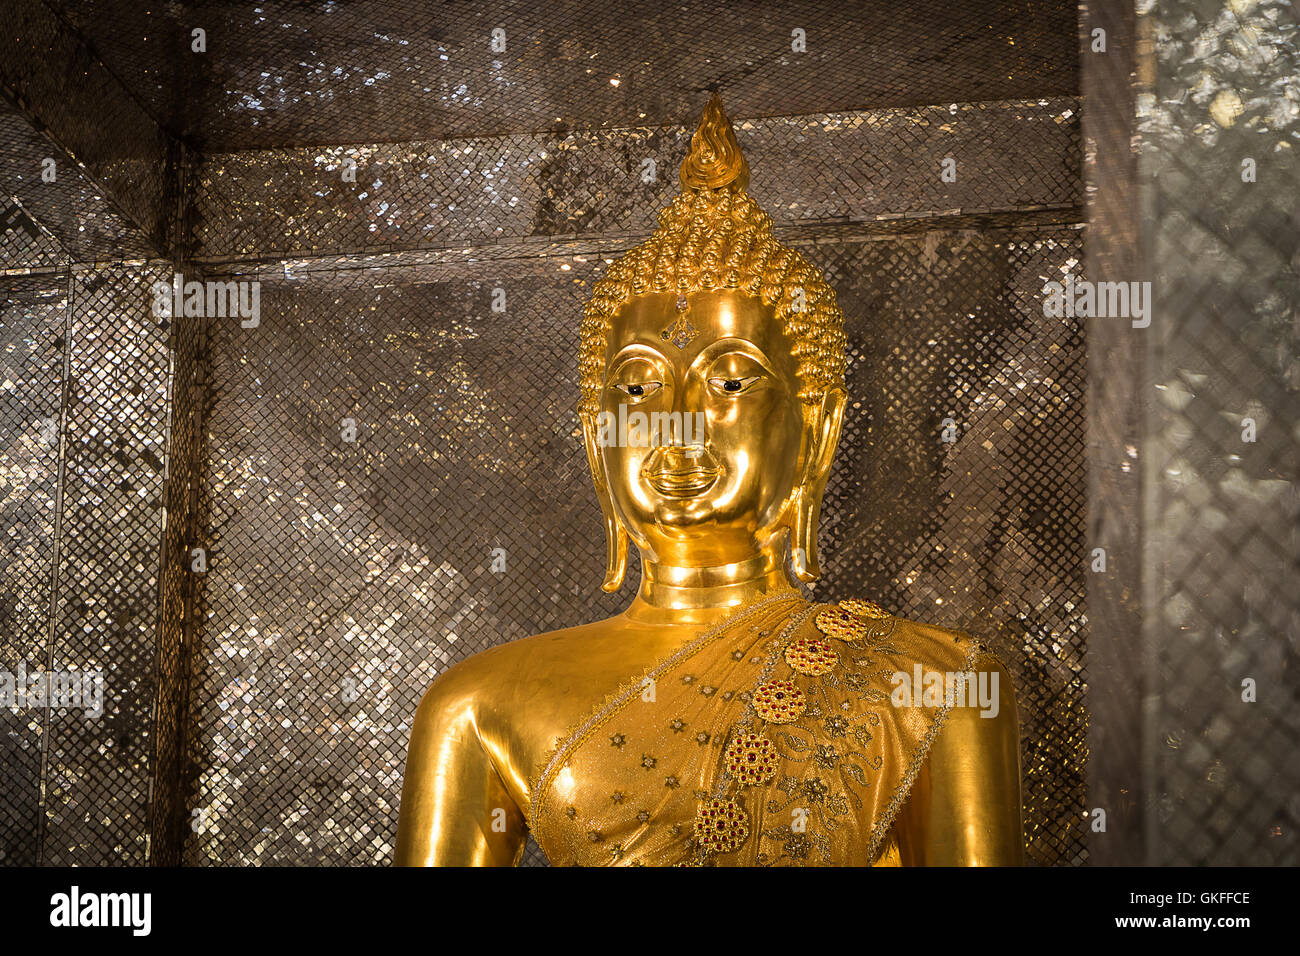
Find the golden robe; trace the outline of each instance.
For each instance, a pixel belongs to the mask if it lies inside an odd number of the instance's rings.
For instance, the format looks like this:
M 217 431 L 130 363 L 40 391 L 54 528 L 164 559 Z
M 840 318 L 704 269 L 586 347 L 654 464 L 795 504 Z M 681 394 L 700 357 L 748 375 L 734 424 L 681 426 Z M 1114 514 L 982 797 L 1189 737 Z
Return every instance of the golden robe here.
M 897 865 L 891 826 L 952 706 L 962 700 L 951 693 L 899 695 L 896 674 L 969 674 L 981 647 L 966 634 L 898 619 L 869 601 L 845 601 L 840 606 L 809 603 L 791 589 L 742 607 L 601 702 L 583 722 L 558 741 L 533 784 L 530 826 L 536 840 L 555 865 Z

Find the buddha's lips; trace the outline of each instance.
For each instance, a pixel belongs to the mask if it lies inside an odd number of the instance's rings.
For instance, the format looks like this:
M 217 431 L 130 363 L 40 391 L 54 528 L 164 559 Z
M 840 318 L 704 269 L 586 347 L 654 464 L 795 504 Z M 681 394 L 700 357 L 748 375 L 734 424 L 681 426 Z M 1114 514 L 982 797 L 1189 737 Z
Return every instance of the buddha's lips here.
M 640 475 L 655 491 L 666 497 L 682 499 L 695 497 L 708 491 L 716 483 L 723 472 L 721 465 L 705 444 L 662 446 L 655 449 L 642 465 Z
M 721 468 L 694 467 L 683 471 L 673 471 L 662 469 L 649 473 L 644 473 L 644 477 L 654 490 L 667 497 L 682 498 L 694 497 L 708 491 L 716 482 L 721 474 Z

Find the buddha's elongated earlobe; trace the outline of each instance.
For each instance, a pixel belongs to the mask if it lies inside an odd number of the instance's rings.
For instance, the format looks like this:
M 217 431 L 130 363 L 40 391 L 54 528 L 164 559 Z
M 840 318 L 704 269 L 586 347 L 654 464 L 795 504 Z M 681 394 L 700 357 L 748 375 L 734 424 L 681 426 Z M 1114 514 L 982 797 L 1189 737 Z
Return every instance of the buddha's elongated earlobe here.
M 624 583 L 628 548 L 628 537 L 625 530 L 613 512 L 612 503 L 607 490 L 603 491 L 598 490 L 604 519 L 606 539 L 606 565 L 605 576 L 601 586 L 603 591 L 612 593 L 618 591 Z
M 628 535 L 615 511 L 598 445 L 599 433 L 596 421 L 588 413 L 580 413 L 584 436 L 584 444 L 597 496 L 602 512 L 606 542 L 606 563 L 605 576 L 601 586 L 605 592 L 614 592 L 620 589 L 624 582 L 626 570 L 628 547 Z
M 794 505 L 794 519 L 792 524 L 790 539 L 792 548 L 791 555 L 792 563 L 796 578 L 805 583 L 811 583 L 819 578 L 820 572 L 817 549 L 817 524 L 819 513 L 819 502 L 811 501 L 802 487 L 796 494 Z
M 817 528 L 822 499 L 841 432 L 846 395 L 843 389 L 830 388 L 825 393 L 812 423 L 813 429 L 803 479 L 795 495 L 790 538 L 792 549 L 792 562 L 796 576 L 803 582 L 811 583 L 820 576 L 817 548 Z

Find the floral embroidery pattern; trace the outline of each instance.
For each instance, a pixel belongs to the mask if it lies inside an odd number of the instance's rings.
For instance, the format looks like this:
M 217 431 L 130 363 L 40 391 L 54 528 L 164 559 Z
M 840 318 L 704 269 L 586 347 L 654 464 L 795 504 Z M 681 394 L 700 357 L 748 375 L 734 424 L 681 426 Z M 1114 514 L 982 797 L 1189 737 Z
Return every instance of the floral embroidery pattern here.
M 770 681 L 759 686 L 754 694 L 753 705 L 760 718 L 771 723 L 786 723 L 796 719 L 807 709 L 804 695 L 792 681 Z
M 758 733 L 746 733 L 736 737 L 725 752 L 725 765 L 729 773 L 744 786 L 756 785 L 767 782 L 774 775 L 776 767 L 776 749 L 769 739 Z
M 730 852 L 743 844 L 748 835 L 748 827 L 745 814 L 738 802 L 732 799 L 714 799 L 703 802 L 694 825 L 695 838 L 707 852 L 719 853 Z
M 806 639 L 793 642 L 785 649 L 785 660 L 792 670 L 810 676 L 819 676 L 829 673 L 838 662 L 838 658 L 829 642 L 811 639 Z
M 761 732 L 737 732 L 724 752 L 724 770 L 742 789 L 771 782 L 779 765 L 809 767 L 809 774 L 802 780 L 786 774 L 777 782 L 765 808 L 774 815 L 788 812 L 795 822 L 763 830 L 759 838 L 779 844 L 771 850 L 761 849 L 756 857 L 762 866 L 786 860 L 802 862 L 815 855 L 829 864 L 832 843 L 824 831 L 834 832 L 844 824 L 840 818 L 864 804 L 849 782 L 863 788 L 870 785 L 864 765 L 878 769 L 882 760 L 846 746 L 817 742 L 817 724 L 833 739 L 871 742 L 873 736 L 862 724 L 880 718 L 873 713 L 857 714 L 850 700 L 833 701 L 826 688 L 849 688 L 859 700 L 870 695 L 870 678 L 856 670 L 843 675 L 843 683 L 832 675 L 841 658 L 828 640 L 805 638 L 787 642 L 780 655 L 792 672 L 820 680 L 810 686 L 811 698 L 791 680 L 763 680 L 751 694 L 742 694 L 760 720 L 780 728 L 775 736 L 786 745 L 785 752 Z M 726 853 L 742 845 L 748 834 L 748 818 L 738 801 L 717 797 L 701 802 L 695 824 L 698 857 L 693 861 L 700 865 L 711 854 Z M 855 643 L 887 633 L 890 616 L 872 601 L 821 610 L 814 623 L 829 638 Z M 708 836 L 720 826 L 731 836 L 727 839 Z M 798 723 L 802 718 L 813 722 L 808 727 Z M 854 658 L 858 665 L 870 659 Z

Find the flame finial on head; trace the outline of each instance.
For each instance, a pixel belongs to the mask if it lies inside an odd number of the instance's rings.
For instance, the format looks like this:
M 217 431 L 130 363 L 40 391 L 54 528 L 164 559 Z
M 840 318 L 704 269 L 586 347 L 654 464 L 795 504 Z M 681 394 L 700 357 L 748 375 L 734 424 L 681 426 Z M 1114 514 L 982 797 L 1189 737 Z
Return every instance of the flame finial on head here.
M 706 106 L 699 126 L 692 138 L 690 151 L 680 167 L 680 182 L 685 189 L 718 189 L 729 185 L 740 192 L 747 188 L 749 180 L 749 167 L 742 153 L 730 121 L 723 109 L 720 94 L 714 93 Z

